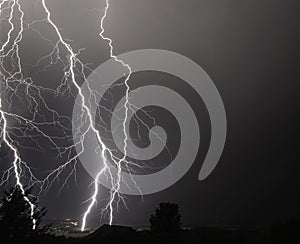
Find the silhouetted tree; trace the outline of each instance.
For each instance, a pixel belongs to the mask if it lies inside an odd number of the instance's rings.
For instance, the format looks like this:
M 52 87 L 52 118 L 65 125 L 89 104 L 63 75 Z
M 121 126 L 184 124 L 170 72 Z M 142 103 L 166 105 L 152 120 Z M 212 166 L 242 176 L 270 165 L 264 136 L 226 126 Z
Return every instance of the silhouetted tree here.
M 0 221 L 1 237 L 16 238 L 25 239 L 23 238 L 34 237 L 46 232 L 49 228 L 49 225 L 40 226 L 46 212 L 45 208 L 38 209 L 38 203 L 36 199 L 30 196 L 29 191 L 26 192 L 26 196 L 31 199 L 31 203 L 32 201 L 36 207 L 35 212 L 33 217 L 36 221 L 36 227 L 37 228 L 33 229 L 33 222 L 31 216 L 31 211 L 29 203 L 25 201 L 23 194 L 19 187 L 14 187 L 8 191 L 4 192 L 0 208 Z
M 150 219 L 151 227 L 151 231 L 158 232 L 175 232 L 181 229 L 181 216 L 179 213 L 179 209 L 177 204 L 173 203 L 161 203 L 160 202 L 159 207 L 156 208 L 155 213 L 154 215 L 151 215 Z

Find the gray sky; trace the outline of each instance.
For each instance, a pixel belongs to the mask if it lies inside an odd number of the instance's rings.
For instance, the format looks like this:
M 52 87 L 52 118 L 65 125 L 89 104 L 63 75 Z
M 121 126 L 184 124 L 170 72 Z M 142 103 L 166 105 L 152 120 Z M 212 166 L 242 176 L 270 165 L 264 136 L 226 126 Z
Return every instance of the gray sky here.
M 259 224 L 284 219 L 299 213 L 300 200 L 298 188 L 300 167 L 297 153 L 299 133 L 298 112 L 299 71 L 297 65 L 299 61 L 299 3 L 295 0 L 288 1 L 278 0 L 253 1 L 225 0 L 150 0 L 111 0 L 111 5 L 105 23 L 106 34 L 113 39 L 116 55 L 129 51 L 148 48 L 169 50 L 185 55 L 197 63 L 210 75 L 222 97 L 228 118 L 228 133 L 226 145 L 220 162 L 212 174 L 205 181 L 199 182 L 197 178 L 210 138 L 209 123 L 204 105 L 199 98 L 183 85 L 173 87 L 189 100 L 200 123 L 202 140 L 196 162 L 185 176 L 173 186 L 161 192 L 143 197 L 127 196 L 128 211 L 122 206 L 115 216 L 115 223 L 130 225 L 143 225 L 148 223 L 149 215 L 161 201 L 178 202 L 183 218 L 183 223 L 187 225 L 226 224 Z M 47 4 L 51 12 L 53 21 L 62 28 L 65 38 L 72 40 L 71 45 L 75 50 L 85 48 L 80 57 L 93 70 L 109 58 L 107 43 L 99 38 L 100 17 L 103 13 L 104 1 L 86 0 L 48 0 Z M 65 217 L 80 218 L 87 204 L 82 202 L 91 196 L 92 188 L 86 188 L 93 180 L 79 163 L 77 184 L 73 179 L 57 198 L 57 192 L 62 182 L 55 183 L 48 193 L 41 197 L 41 201 L 48 209 L 49 217 L 67 218 Z M 27 33 L 22 44 L 24 62 L 34 63 L 47 49 L 47 44 L 31 32 Z M 35 153 L 23 149 L 24 158 L 41 172 L 52 168 L 57 164 L 54 153 Z M 26 72 L 35 78 L 36 82 L 55 87 L 58 83 L 60 66 L 56 66 L 51 70 L 35 75 L 36 69 L 27 67 Z M 166 83 L 176 78 L 144 73 L 136 75 L 133 81 Z M 55 101 L 49 97 L 48 102 L 68 116 L 72 113 L 72 99 L 66 99 L 63 106 L 61 100 Z M 29 22 L 42 16 L 40 7 L 34 8 L 33 0 L 23 7 L 27 12 L 25 19 Z M 54 33 L 47 25 L 41 24 L 36 26 L 40 31 L 55 40 Z M 89 223 L 97 223 L 99 218 L 96 207 L 89 218 Z M 98 208 L 104 203 L 101 199 L 108 196 L 106 189 L 101 187 Z M 164 119 L 163 111 L 158 111 L 159 119 Z M 6 160 L 3 150 L 1 162 Z M 170 123 L 172 128 L 176 128 L 176 123 Z

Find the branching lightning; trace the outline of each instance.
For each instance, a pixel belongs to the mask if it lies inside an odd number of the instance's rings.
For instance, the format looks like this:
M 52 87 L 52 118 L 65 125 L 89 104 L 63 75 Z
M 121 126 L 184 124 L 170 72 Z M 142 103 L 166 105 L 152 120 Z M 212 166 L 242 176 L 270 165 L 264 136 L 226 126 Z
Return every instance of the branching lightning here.
M 3 122 L 3 127 L 2 136 L 3 140 L 8 147 L 13 151 L 13 158 L 14 156 L 13 162 L 13 166 L 16 180 L 16 184 L 20 189 L 23 195 L 24 199 L 30 206 L 31 212 L 31 216 L 33 223 L 33 229 L 35 229 L 36 225 L 36 219 L 34 219 L 34 215 L 35 207 L 26 194 L 22 182 L 21 184 L 20 173 L 19 165 L 21 161 L 21 159 L 16 148 L 13 145 L 6 130 L 7 126 L 7 121 L 5 115 L 6 115 L 4 111 L 2 110 L 1 99 L 0 100 L 0 106 L 1 122 Z
M 36 227 L 36 219 L 34 219 L 35 206 L 28 197 L 25 192 L 23 184 L 21 183 L 20 168 L 21 159 L 18 152 L 17 148 L 13 145 L 12 140 L 9 135 L 7 129 L 7 121 L 6 116 L 9 116 L 10 114 L 5 112 L 2 107 L 2 100 L 0 96 L 0 112 L 1 116 L 0 120 L 3 124 L 2 131 L 2 138 L 5 143 L 13 153 L 13 169 L 16 181 L 16 184 L 20 189 L 23 195 L 25 201 L 29 204 L 31 212 L 31 216 L 33 223 L 33 229 L 37 228 Z M 0 58 L 2 61 L 3 57 L 2 53 L 11 40 L 11 34 L 14 30 L 14 26 L 12 22 L 13 15 L 15 6 L 17 5 L 18 9 L 21 14 L 20 21 L 20 26 L 21 26 L 16 38 L 14 39 L 12 47 L 8 52 L 8 54 L 16 49 L 16 54 L 18 62 L 18 70 L 12 74 L 10 78 L 22 73 L 20 62 L 20 59 L 18 51 L 18 43 L 22 40 L 23 25 L 23 21 L 24 13 L 21 8 L 19 1 L 13 1 L 11 8 L 11 13 L 8 20 L 11 28 L 10 29 L 7 36 L 7 39 L 2 46 L 0 50 L 0 54 L 1 54 Z M 0 15 L 1 13 L 3 4 L 7 1 L 3 0 L 0 5 Z M 5 82 L 9 82 L 8 78 Z
M 123 126 L 124 139 L 123 142 L 123 151 L 124 153 L 122 158 L 115 160 L 111 152 L 109 151 L 111 157 L 117 167 L 117 178 L 115 184 L 113 181 L 113 187 L 111 191 L 110 198 L 107 207 L 109 210 L 109 223 L 111 226 L 113 219 L 113 203 L 116 197 L 116 193 L 120 198 L 119 192 L 120 188 L 122 164 L 124 161 L 126 164 L 127 148 L 127 144 L 128 136 L 126 130 L 126 125 L 128 117 L 129 103 L 129 94 L 130 88 L 128 82 L 132 73 L 132 70 L 130 66 L 122 60 L 118 58 L 114 54 L 114 50 L 112 40 L 104 35 L 105 30 L 104 27 L 104 21 L 107 15 L 109 7 L 109 0 L 106 0 L 106 4 L 103 15 L 101 19 L 100 28 L 101 28 L 100 37 L 104 40 L 108 42 L 110 49 L 110 57 L 114 59 L 115 61 L 119 63 L 128 70 L 128 74 L 126 76 L 124 83 L 126 87 L 124 108 L 125 110 L 125 114 L 124 119 L 122 124 Z M 98 193 L 98 180 L 100 176 L 107 168 L 107 164 L 105 164 L 105 168 L 98 173 L 94 183 L 95 187 L 94 193 L 90 204 L 88 208 L 83 217 L 81 230 L 85 230 L 86 218 L 92 207 L 96 201 L 96 197 Z M 102 150 L 102 154 L 105 152 L 103 152 L 106 148 L 101 141 Z M 104 156 L 102 161 L 105 161 Z M 100 135 L 97 139 L 99 140 Z
M 89 205 L 83 215 L 81 230 L 85 229 L 88 215 L 95 204 L 99 193 L 98 180 L 103 174 L 110 179 L 112 187 L 107 205 L 103 211 L 109 212 L 109 224 L 113 224 L 114 204 L 118 207 L 119 201 L 125 202 L 119 191 L 122 179 L 121 175 L 122 167 L 128 167 L 126 162 L 128 136 L 126 130 L 128 115 L 130 108 L 129 96 L 130 88 L 128 83 L 132 72 L 131 67 L 115 55 L 112 39 L 104 35 L 104 23 L 109 7 L 109 0 L 105 0 L 105 8 L 100 24 L 101 31 L 99 35 L 104 41 L 108 42 L 110 56 L 126 70 L 124 84 L 126 90 L 122 125 L 124 137 L 122 142 L 123 156 L 119 158 L 114 155 L 111 149 L 106 146 L 99 132 L 95 127 L 90 108 L 91 100 L 95 92 L 90 88 L 88 96 L 84 95 L 80 86 L 80 80 L 86 81 L 85 71 L 87 67 L 78 57 L 82 50 L 74 51 L 69 41 L 63 37 L 62 31 L 53 20 L 45 0 L 38 1 L 44 13 L 45 18 L 28 23 L 24 21 L 25 14 L 22 8 L 21 0 L 1 0 L 0 5 L 0 25 L 3 21 L 8 24 L 9 28 L 5 35 L 6 39 L 1 42 L 0 57 L 0 74 L 1 82 L 0 105 L 0 121 L 2 142 L 13 152 L 12 165 L 3 173 L 0 185 L 6 184 L 12 175 L 23 194 L 25 201 L 30 205 L 33 228 L 37 225 L 34 218 L 35 206 L 25 194 L 26 188 L 35 187 L 39 189 L 37 195 L 48 190 L 67 168 L 71 169 L 64 181 L 61 189 L 65 186 L 73 174 L 76 178 L 76 167 L 79 157 L 85 150 L 84 143 L 87 133 L 91 131 L 96 135 L 99 145 L 103 166 L 99 171 L 93 183 L 94 191 L 89 201 Z M 44 41 L 52 47 L 51 51 L 40 59 L 33 67 L 45 66 L 40 71 L 44 71 L 58 63 L 63 64 L 63 76 L 58 87 L 54 88 L 39 85 L 34 82 L 33 78 L 24 73 L 20 48 L 23 38 L 23 34 L 27 29 L 36 33 Z M 61 115 L 43 99 L 43 93 L 48 93 L 54 96 L 58 96 L 68 93 L 72 94 L 72 87 L 81 98 L 81 117 L 77 140 L 68 145 L 61 142 L 72 141 L 69 135 L 71 120 L 68 116 Z M 23 159 L 20 149 L 45 150 L 44 146 L 38 141 L 41 139 L 46 140 L 51 149 L 56 151 L 59 158 L 66 159 L 57 168 L 51 171 L 42 179 L 38 179 L 29 165 Z M 56 42 L 47 37 L 34 26 L 40 23 L 45 23 L 54 30 L 56 37 Z M 23 114 L 12 109 L 15 100 L 23 100 L 27 113 Z M 63 130 L 63 135 L 50 135 L 47 130 L 49 126 Z M 113 166 L 117 168 L 117 175 L 113 176 L 108 161 L 112 162 Z M 23 138 L 30 141 L 34 146 L 22 143 Z M 74 148 L 79 145 L 81 150 L 74 154 Z

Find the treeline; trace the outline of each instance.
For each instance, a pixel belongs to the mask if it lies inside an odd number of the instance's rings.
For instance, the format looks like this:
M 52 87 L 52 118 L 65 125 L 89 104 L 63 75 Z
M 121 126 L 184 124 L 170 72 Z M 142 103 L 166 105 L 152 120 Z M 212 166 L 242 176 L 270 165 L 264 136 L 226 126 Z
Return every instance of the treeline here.
M 148 218 L 151 226 L 150 230 L 137 231 L 136 229 L 129 227 L 104 225 L 89 235 L 81 238 L 69 238 L 62 236 L 55 236 L 50 230 L 51 225 L 45 225 L 43 222 L 46 212 L 46 208 L 38 208 L 39 204 L 36 198 L 30 195 L 30 191 L 26 191 L 26 195 L 37 207 L 32 218 L 36 220 L 34 229 L 29 204 L 24 200 L 24 196 L 19 188 L 15 187 L 4 193 L 0 205 L 0 231 L 2 240 L 15 241 L 25 240 L 31 243 L 41 243 L 45 244 L 52 243 L 102 243 L 129 243 L 133 244 L 138 243 L 148 244 L 153 243 L 179 243 L 228 244 L 289 244 L 300 243 L 300 216 L 290 219 L 284 223 L 273 224 L 269 229 L 262 230 L 258 229 L 251 230 L 243 229 L 231 229 L 206 227 L 187 229 L 182 228 L 181 218 L 178 205 L 173 203 L 160 203 L 153 214 Z

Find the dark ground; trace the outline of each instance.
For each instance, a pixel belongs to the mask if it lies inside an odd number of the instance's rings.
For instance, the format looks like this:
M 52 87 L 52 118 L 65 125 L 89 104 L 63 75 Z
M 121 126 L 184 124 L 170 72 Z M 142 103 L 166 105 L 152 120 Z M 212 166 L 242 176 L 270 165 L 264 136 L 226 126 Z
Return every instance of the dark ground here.
M 262 229 L 223 228 L 211 227 L 202 227 L 183 230 L 171 233 L 154 233 L 148 230 L 138 231 L 132 227 L 103 225 L 90 235 L 80 238 L 74 238 L 58 237 L 47 235 L 41 237 L 37 239 L 31 240 L 31 243 L 88 243 L 131 243 L 180 243 L 226 244 L 257 244 L 263 243 L 266 244 L 289 244 L 300 243 L 300 218 L 294 218 L 282 223 L 276 223 L 269 227 Z

